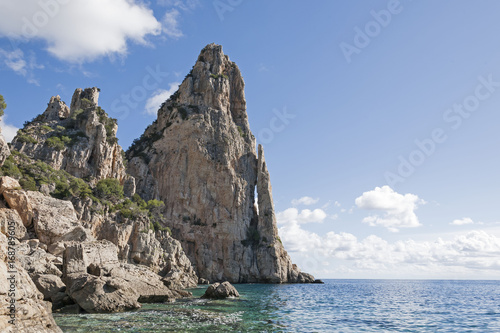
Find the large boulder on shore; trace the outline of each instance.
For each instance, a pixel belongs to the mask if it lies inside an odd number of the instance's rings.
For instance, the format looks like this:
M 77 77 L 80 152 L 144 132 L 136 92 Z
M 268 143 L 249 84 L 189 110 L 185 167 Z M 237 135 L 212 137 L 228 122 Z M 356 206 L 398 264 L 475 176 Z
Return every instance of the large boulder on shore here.
M 215 283 L 209 286 L 206 291 L 202 298 L 217 299 L 222 299 L 230 297 L 239 297 L 239 294 L 235 287 L 230 284 L 228 281 L 221 283 Z
M 179 297 L 188 296 L 184 293 L 170 290 L 162 280 L 162 277 L 144 266 L 118 262 L 118 248 L 112 243 L 106 240 L 69 244 L 64 251 L 64 275 L 63 280 L 67 286 L 66 292 L 72 299 L 86 311 L 92 313 L 118 312 L 136 309 L 140 307 L 140 302 L 164 302 L 173 300 Z
M 70 282 L 69 287 L 67 291 L 69 295 L 81 308 L 90 313 L 98 313 L 119 312 L 137 309 L 141 306 L 138 302 L 136 293 L 127 282 L 122 279 L 113 277 L 96 276 L 91 274 L 84 273 L 79 275 L 75 274 L 67 278 Z

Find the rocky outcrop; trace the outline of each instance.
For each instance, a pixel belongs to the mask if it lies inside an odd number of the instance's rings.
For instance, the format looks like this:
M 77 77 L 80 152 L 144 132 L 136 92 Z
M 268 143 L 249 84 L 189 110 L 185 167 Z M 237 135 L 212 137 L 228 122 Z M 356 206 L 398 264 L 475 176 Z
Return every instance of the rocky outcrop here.
M 89 274 L 82 274 L 71 277 L 68 292 L 70 296 L 81 308 L 90 313 L 99 313 L 120 312 L 137 309 L 141 306 L 137 301 L 136 294 L 129 284 L 120 279 L 108 277 L 102 277 Z
M 6 141 L 1 133 L 1 127 L 0 129 L 0 168 L 4 163 L 6 159 L 7 159 L 10 154 L 10 150 Z
M 150 221 L 144 218 L 133 221 L 126 221 L 121 223 L 117 223 L 109 220 L 101 224 L 95 231 L 97 238 L 109 240 L 115 244 L 118 248 L 118 258 L 134 264 L 140 264 L 149 267 L 149 269 L 163 277 L 164 283 L 171 289 L 177 290 L 195 287 L 197 284 L 198 278 L 192 266 L 190 261 L 183 250 L 180 242 L 171 237 L 167 231 L 155 231 L 150 228 Z
M 249 127 L 244 90 L 244 82 L 239 69 L 222 51 L 221 46 L 211 44 L 203 49 L 196 63 L 175 94 L 163 104 L 158 112 L 158 118 L 132 146 L 127 153 L 128 171 L 136 180 L 137 192 L 145 199 L 159 198 L 165 202 L 165 215 L 174 237 L 180 240 L 200 277 L 212 281 L 229 281 L 234 283 L 255 282 L 281 283 L 308 280 L 291 262 L 278 237 L 269 176 L 261 146 L 257 157 L 255 139 Z M 254 205 L 256 191 L 258 196 L 258 208 Z
M 227 282 L 219 283 L 215 283 L 209 286 L 206 291 L 202 297 L 202 298 L 215 299 L 223 299 L 231 297 L 238 297 L 240 296 L 237 290 L 230 283 L 226 281 Z
M 90 242 L 76 243 L 67 247 L 64 253 L 64 274 L 63 279 L 66 283 L 68 295 L 87 312 L 117 312 L 135 309 L 140 307 L 140 302 L 166 302 L 184 296 L 177 292 L 169 289 L 164 283 L 159 275 L 144 267 L 120 262 L 118 258 L 118 249 L 114 244 L 106 240 Z
M 7 255 L 8 241 L 7 237 L 2 233 L 0 233 L 0 282 L 0 318 L 0 331 L 6 333 L 15 332 L 38 333 L 55 333 L 62 332 L 56 324 L 52 316 L 50 307 L 47 303 L 43 301 L 43 297 L 24 268 L 14 261 L 12 265 Z M 12 319 L 14 321 L 9 323 Z
M 0 232 L 1 232 L 7 235 L 9 234 L 15 238 L 19 240 L 25 238 L 27 231 L 20 216 L 15 210 L 11 209 L 4 208 L 0 208 Z
M 71 202 L 57 199 L 47 196 L 39 192 L 29 191 L 27 193 L 29 202 L 32 208 L 33 216 L 33 222 L 37 238 L 43 243 L 49 245 L 61 240 L 65 235 L 71 232 L 76 228 L 81 226 L 76 216 L 75 211 Z M 70 237 L 68 238 L 74 240 L 76 237 Z
M 117 126 L 116 119 L 111 118 L 98 106 L 99 88 L 75 89 L 70 108 L 57 96 L 52 97 L 45 112 L 26 125 L 16 136 L 12 142 L 12 146 L 18 151 L 25 154 L 32 159 L 44 161 L 56 170 L 64 170 L 75 177 L 88 179 L 92 184 L 101 179 L 108 178 L 118 178 L 122 184 L 126 182 L 130 184 L 127 188 L 133 188 L 133 182 L 126 174 L 123 159 L 123 151 L 117 142 L 116 136 Z
M 59 200 L 38 192 L 20 190 L 17 180 L 7 177 L 0 177 L 0 200 L 5 199 L 4 207 L 0 208 L 1 230 L 10 233 L 15 241 L 16 260 L 34 282 L 43 295 L 43 299 L 51 302 L 53 310 L 64 311 L 109 312 L 124 311 L 140 307 L 140 302 L 165 302 L 190 295 L 180 289 L 196 286 L 197 277 L 179 242 L 170 237 L 167 231 L 152 231 L 148 217 L 138 220 L 120 219 L 115 213 L 104 216 L 98 214 L 90 215 L 95 226 L 90 229 L 85 228 L 79 218 L 86 216 L 84 206 L 90 203 L 86 200 L 76 200 L 81 211 L 78 215 L 71 201 Z M 93 226 L 88 221 L 85 226 Z M 105 237 L 116 242 L 107 241 Z
M 43 114 L 44 121 L 60 120 L 68 118 L 70 114 L 70 110 L 68 106 L 62 101 L 59 95 L 51 97 L 46 110 Z
M 17 211 L 21 218 L 25 227 L 29 227 L 32 225 L 33 217 L 33 212 L 26 192 L 21 190 L 11 189 L 7 189 L 2 192 L 3 197 L 9 206 L 11 208 Z

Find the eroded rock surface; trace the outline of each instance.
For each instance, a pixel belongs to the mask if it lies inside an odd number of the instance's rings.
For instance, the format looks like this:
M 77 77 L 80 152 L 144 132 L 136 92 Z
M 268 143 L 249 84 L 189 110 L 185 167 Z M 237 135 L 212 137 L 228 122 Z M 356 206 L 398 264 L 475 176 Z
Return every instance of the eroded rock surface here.
M 238 66 L 223 54 L 221 45 L 210 44 L 202 50 L 196 63 L 177 91 L 158 111 L 158 118 L 132 146 L 127 153 L 128 171 L 136 180 L 137 192 L 145 199 L 162 199 L 165 203 L 165 214 L 174 237 L 180 241 L 200 277 L 212 281 L 285 283 L 307 280 L 291 262 L 279 239 L 272 199 L 270 179 L 265 163 L 262 146 L 257 157 L 255 138 L 250 130 L 246 108 L 243 79 Z M 255 205 L 255 191 L 259 196 L 258 209 Z
M 226 281 L 227 282 L 219 283 L 215 283 L 209 286 L 206 291 L 202 298 L 215 299 L 222 299 L 230 297 L 238 297 L 240 296 L 236 288 Z
M 0 331 L 7 333 L 21 332 L 32 333 L 57 333 L 62 332 L 56 324 L 51 314 L 50 305 L 43 300 L 44 296 L 40 293 L 30 277 L 23 267 L 16 262 L 13 267 L 10 266 L 7 254 L 8 246 L 8 241 L 6 236 L 0 232 L 0 282 L 0 322 Z M 10 324 L 8 320 L 11 320 L 9 307 L 11 299 L 14 299 L 15 313 L 15 325 Z M 10 281 L 14 281 L 15 288 L 11 288 Z M 12 298 L 8 295 L 14 290 Z M 16 273 L 10 273 L 13 268 Z
M 110 118 L 98 105 L 99 89 L 95 88 L 77 89 L 73 95 L 70 108 L 57 96 L 52 97 L 45 112 L 21 129 L 13 140 L 12 145 L 15 149 L 33 159 L 43 161 L 57 170 L 64 170 L 76 177 L 88 179 L 92 183 L 105 178 L 118 178 L 123 185 L 130 177 L 126 175 L 123 157 L 123 149 L 117 144 L 116 133 L 118 127 L 115 119 Z

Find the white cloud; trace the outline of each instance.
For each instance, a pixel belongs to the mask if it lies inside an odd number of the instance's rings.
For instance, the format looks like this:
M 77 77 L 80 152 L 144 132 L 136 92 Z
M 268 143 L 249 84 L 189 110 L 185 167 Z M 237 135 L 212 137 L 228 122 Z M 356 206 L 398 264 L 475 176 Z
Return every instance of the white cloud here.
M 0 123 L 1 133 L 4 137 L 7 142 L 11 142 L 11 141 L 15 136 L 19 128 L 16 127 L 5 122 L 8 117 L 7 113 L 4 116 L 0 118 Z
M 305 196 L 298 199 L 294 199 L 291 201 L 292 205 L 296 206 L 301 205 L 312 205 L 318 202 L 319 200 L 319 198 L 314 199 L 314 198 L 306 196 Z
M 156 90 L 150 98 L 146 101 L 145 112 L 147 114 L 156 116 L 158 110 L 162 103 L 166 101 L 178 88 L 180 84 L 179 82 L 169 83 L 169 89 L 167 90 L 162 89 Z
M 375 235 L 371 235 L 361 240 L 351 233 L 342 233 L 329 232 L 324 236 L 305 230 L 297 222 L 285 223 L 279 230 L 279 234 L 287 251 L 291 253 L 293 260 L 305 271 L 324 277 L 329 274 L 333 274 L 328 277 L 337 277 L 344 273 L 346 277 L 403 277 L 408 278 L 418 276 L 424 278 L 438 277 L 451 278 L 478 278 L 496 276 L 500 270 L 500 238 L 481 230 L 475 230 L 446 241 L 440 238 L 433 241 L 422 241 L 418 242 L 413 240 L 398 241 L 391 243 Z M 325 270 L 325 262 L 329 263 L 333 270 Z
M 462 226 L 460 225 L 474 224 L 474 222 L 471 218 L 465 217 L 461 219 L 456 219 L 452 222 L 450 223 L 451 225 Z
M 397 232 L 401 228 L 417 227 L 421 225 L 414 211 L 417 209 L 419 204 L 425 204 L 425 201 L 421 200 L 417 195 L 411 194 L 407 194 L 403 195 L 396 192 L 387 185 L 382 187 L 376 187 L 373 191 L 364 192 L 362 196 L 356 198 L 355 203 L 358 208 L 369 210 L 375 210 L 383 212 L 382 217 L 376 214 L 364 218 L 362 222 L 367 223 L 371 226 L 383 226 L 393 232 Z
M 315 222 L 319 223 L 323 222 L 327 215 L 322 209 L 309 210 L 309 209 L 302 210 L 300 213 L 296 208 L 289 208 L 284 211 L 280 212 L 276 215 L 278 224 L 298 224 L 315 223 Z
M 183 35 L 182 31 L 179 29 L 178 24 L 179 26 L 178 21 L 180 14 L 178 10 L 177 9 L 173 9 L 171 10 L 166 12 L 163 19 L 163 32 L 168 36 L 175 39 L 182 37 Z
M 39 81 L 35 79 L 34 70 L 37 69 L 43 69 L 44 66 L 37 64 L 35 56 L 32 51 L 26 58 L 22 50 L 18 48 L 10 52 L 0 48 L 0 61 L 6 66 L 17 74 L 26 77 L 29 83 L 39 85 Z
M 161 33 L 161 25 L 154 16 L 152 10 L 142 3 L 134 0 L 55 0 L 51 2 L 43 2 L 36 0 L 24 0 L 21 7 L 16 1 L 3 1 L 0 5 L 0 36 L 8 37 L 12 40 L 24 41 L 35 40 L 44 40 L 47 44 L 47 50 L 53 55 L 60 59 L 71 62 L 80 63 L 106 55 L 110 56 L 114 54 L 125 55 L 127 51 L 127 42 L 130 40 L 137 43 L 146 44 L 145 36 L 150 35 L 157 35 Z M 169 33 L 168 27 L 164 27 L 165 33 Z

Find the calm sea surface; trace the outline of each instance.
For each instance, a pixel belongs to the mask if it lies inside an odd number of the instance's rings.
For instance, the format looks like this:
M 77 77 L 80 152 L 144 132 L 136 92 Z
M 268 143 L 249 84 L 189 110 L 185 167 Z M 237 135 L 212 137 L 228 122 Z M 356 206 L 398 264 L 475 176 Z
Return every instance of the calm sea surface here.
M 500 332 L 500 281 L 423 281 L 401 280 L 326 280 L 324 285 L 267 285 L 261 284 L 235 285 L 241 295 L 240 299 L 212 301 L 198 299 L 182 300 L 172 304 L 145 304 L 139 311 L 115 314 L 55 315 L 55 319 L 64 332 L 276 332 L 489 332 Z M 201 297 L 206 287 L 191 290 L 194 297 Z

